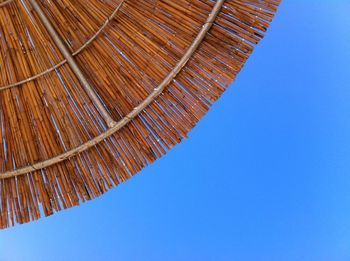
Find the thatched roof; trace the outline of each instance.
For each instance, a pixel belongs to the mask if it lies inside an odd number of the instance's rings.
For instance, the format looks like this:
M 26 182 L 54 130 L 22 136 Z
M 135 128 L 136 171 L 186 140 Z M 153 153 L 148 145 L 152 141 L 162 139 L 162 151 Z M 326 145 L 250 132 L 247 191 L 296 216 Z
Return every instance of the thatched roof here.
M 0 195 L 0 227 L 4 228 L 16 224 L 38 219 L 42 214 L 49 215 L 62 209 L 73 207 L 84 201 L 92 199 L 128 179 L 161 156 L 184 138 L 231 83 L 266 30 L 280 0 L 152 0 L 53 0 L 0 0 Z

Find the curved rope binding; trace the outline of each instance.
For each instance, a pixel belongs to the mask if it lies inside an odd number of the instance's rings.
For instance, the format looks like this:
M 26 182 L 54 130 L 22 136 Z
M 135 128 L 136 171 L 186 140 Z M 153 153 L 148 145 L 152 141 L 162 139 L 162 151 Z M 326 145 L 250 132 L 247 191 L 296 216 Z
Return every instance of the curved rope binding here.
M 0 174 L 0 179 L 4 179 L 14 177 L 45 168 L 58 163 L 78 154 L 94 146 L 110 136 L 122 128 L 138 115 L 161 94 L 171 81 L 173 81 L 181 70 L 186 64 L 203 40 L 208 32 L 221 9 L 225 0 L 218 0 L 213 9 L 206 22 L 188 50 L 173 70 L 168 75 L 159 86 L 155 88 L 153 92 L 138 106 L 133 109 L 130 113 L 111 127 L 106 131 L 100 135 L 81 145 L 76 148 L 50 159 L 16 170 L 3 173 Z

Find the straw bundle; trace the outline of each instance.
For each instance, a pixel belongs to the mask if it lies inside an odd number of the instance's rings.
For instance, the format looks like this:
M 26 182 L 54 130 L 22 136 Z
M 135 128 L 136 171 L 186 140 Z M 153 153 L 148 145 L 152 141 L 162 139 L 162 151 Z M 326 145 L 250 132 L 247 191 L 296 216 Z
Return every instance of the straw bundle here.
M 231 83 L 266 30 L 281 0 L 84 0 L 80 1 L 66 0 L 49 1 L 45 0 L 0 0 L 0 196 L 0 227 L 4 228 L 38 219 L 43 214 L 48 215 L 96 197 L 128 179 L 161 156 L 184 138 Z

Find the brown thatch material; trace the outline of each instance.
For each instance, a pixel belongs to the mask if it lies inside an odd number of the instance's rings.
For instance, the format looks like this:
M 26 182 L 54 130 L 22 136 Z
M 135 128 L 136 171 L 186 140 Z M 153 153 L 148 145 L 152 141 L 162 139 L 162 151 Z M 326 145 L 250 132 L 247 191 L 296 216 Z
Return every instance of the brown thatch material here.
M 46 0 L 0 0 L 0 179 L 0 228 L 39 219 L 43 212 L 46 216 L 65 208 L 69 208 L 99 196 L 132 176 L 164 154 L 186 136 L 233 80 L 268 27 L 280 0 L 91 0 L 87 1 L 67 0 L 50 1 Z

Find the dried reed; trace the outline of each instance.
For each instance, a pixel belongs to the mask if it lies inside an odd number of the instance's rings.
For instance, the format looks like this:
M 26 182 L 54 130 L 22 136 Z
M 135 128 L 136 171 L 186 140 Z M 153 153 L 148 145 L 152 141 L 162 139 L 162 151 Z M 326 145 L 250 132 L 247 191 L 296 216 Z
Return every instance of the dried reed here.
M 266 30 L 281 0 L 96 0 L 82 1 L 60 0 L 55 1 L 37 0 L 39 6 L 74 58 L 104 108 L 97 106 L 70 65 L 62 54 L 33 5 L 33 0 L 0 1 L 0 195 L 0 227 L 4 228 L 38 219 L 43 214 L 47 215 L 97 197 L 126 180 L 157 159 L 182 140 L 203 116 L 233 80 Z M 107 112 L 114 122 L 113 126 L 108 126 L 102 111 Z

